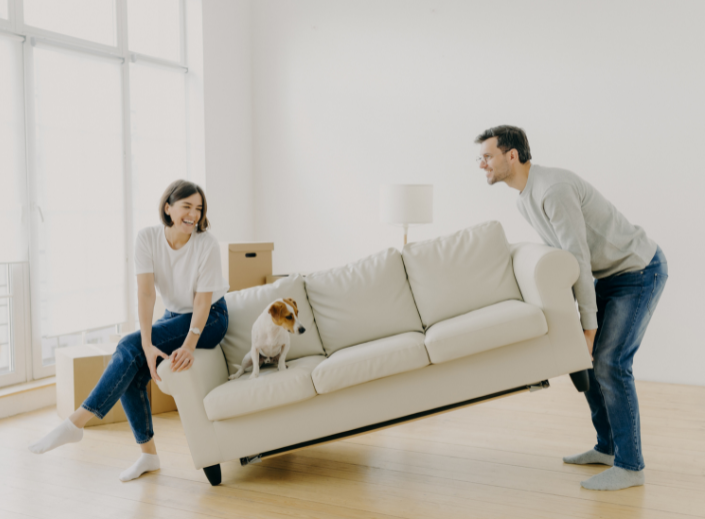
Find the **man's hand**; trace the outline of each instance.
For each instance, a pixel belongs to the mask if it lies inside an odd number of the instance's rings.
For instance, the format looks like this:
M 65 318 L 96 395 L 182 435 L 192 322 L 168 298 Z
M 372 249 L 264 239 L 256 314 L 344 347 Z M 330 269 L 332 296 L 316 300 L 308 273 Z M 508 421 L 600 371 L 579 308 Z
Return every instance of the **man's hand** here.
M 155 346 L 150 344 L 149 346 L 143 347 L 147 361 L 150 372 L 152 378 L 158 381 L 161 381 L 161 379 L 158 375 L 156 370 L 156 366 L 157 358 L 161 356 L 164 360 L 170 358 L 163 352 Z
M 594 361 L 593 355 L 594 341 L 597 329 L 591 330 L 584 330 L 584 335 L 586 340 L 588 351 L 590 355 L 592 360 Z

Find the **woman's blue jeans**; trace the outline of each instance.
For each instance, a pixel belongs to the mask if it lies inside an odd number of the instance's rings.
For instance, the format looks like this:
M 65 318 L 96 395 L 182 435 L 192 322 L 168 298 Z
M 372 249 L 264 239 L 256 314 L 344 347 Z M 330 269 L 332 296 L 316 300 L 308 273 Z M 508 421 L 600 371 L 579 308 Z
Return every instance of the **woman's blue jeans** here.
M 597 433 L 596 451 L 615 456 L 614 466 L 635 471 L 645 468 L 641 443 L 639 407 L 632 369 L 633 358 L 640 345 L 668 278 L 668 269 L 666 257 L 659 246 L 654 257 L 647 267 L 642 270 L 615 275 L 595 281 L 598 328 L 594 342 L 593 359 L 593 369 L 589 370 L 590 388 L 585 394 L 592 413 L 592 421 Z
M 120 399 L 132 430 L 138 444 L 147 443 L 154 435 L 150 406 L 146 389 L 151 376 L 142 347 L 140 330 L 123 337 L 98 383 L 81 406 L 102 419 Z M 191 326 L 192 313 L 178 314 L 167 310 L 164 316 L 152 325 L 152 344 L 168 355 L 183 345 Z M 228 326 L 228 313 L 226 301 L 222 298 L 211 306 L 208 318 L 197 344 L 197 348 L 212 349 L 222 341 Z M 158 363 L 164 359 L 158 358 Z

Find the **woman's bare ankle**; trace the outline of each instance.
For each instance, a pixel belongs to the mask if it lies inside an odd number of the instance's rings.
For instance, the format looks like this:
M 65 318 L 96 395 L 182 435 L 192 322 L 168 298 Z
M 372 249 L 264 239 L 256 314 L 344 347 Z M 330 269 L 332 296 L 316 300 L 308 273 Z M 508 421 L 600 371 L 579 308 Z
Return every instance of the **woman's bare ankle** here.
M 142 453 L 156 455 L 157 453 L 156 449 L 156 445 L 154 440 L 153 437 L 150 441 L 142 444 L 140 444 L 140 446 Z
M 89 420 L 95 416 L 93 413 L 87 410 L 80 406 L 76 411 L 69 416 L 69 420 L 78 428 L 84 428 L 86 424 Z

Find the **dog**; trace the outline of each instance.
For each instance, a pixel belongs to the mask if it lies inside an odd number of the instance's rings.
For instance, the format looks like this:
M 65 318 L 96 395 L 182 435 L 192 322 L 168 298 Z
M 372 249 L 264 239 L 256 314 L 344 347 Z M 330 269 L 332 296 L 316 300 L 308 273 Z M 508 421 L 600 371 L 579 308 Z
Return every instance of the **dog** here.
M 298 308 L 296 302 L 291 298 L 286 299 L 279 299 L 270 304 L 255 321 L 252 328 L 252 343 L 251 350 L 246 354 L 238 371 L 229 377 L 230 380 L 240 378 L 248 367 L 252 367 L 251 379 L 258 377 L 260 365 L 271 363 L 278 365 L 278 371 L 286 370 L 286 356 L 290 348 L 290 334 L 302 334 L 306 331 L 298 318 Z M 258 359 L 258 362 L 253 362 L 253 359 Z

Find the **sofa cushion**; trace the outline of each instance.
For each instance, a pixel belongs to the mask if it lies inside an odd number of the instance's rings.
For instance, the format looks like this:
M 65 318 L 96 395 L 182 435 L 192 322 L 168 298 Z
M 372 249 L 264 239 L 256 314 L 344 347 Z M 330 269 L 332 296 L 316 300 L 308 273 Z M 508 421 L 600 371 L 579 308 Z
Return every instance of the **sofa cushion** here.
M 381 378 L 417 369 L 430 365 L 424 342 L 424 335 L 417 332 L 409 332 L 346 348 L 336 352 L 327 359 L 316 366 L 312 374 L 312 379 L 317 392 L 321 394 L 328 393 Z
M 221 344 L 228 366 L 229 374 L 234 373 L 245 355 L 251 348 L 251 332 L 253 323 L 270 303 L 280 298 L 291 298 L 296 301 L 299 311 L 299 320 L 306 329 L 305 333 L 301 335 L 291 335 L 291 348 L 287 356 L 287 360 L 291 360 L 308 355 L 319 355 L 324 353 L 304 287 L 303 277 L 297 274 L 280 279 L 274 283 L 232 292 L 225 295 L 229 316 L 229 325 L 224 339 Z
M 281 372 L 274 366 L 261 369 L 258 378 L 250 379 L 250 371 L 237 379 L 228 381 L 212 390 L 205 398 L 203 402 L 208 418 L 213 421 L 231 418 L 291 404 L 305 400 L 317 395 L 311 379 L 311 373 L 316 366 L 324 360 L 324 355 L 303 357 L 292 361 L 287 361 L 287 369 Z
M 503 301 L 512 299 L 521 300 L 521 294 L 514 276 L 510 250 L 501 224 L 496 221 L 489 221 L 449 235 L 430 240 L 408 244 L 403 248 L 403 259 L 412 291 L 424 326 L 428 327 L 440 321 Z
M 431 363 L 438 364 L 488 350 L 545 335 L 548 331 L 547 322 L 541 309 L 533 305 L 519 301 L 509 300 L 479 309 L 435 324 L 427 330 L 425 342 Z
M 325 351 L 329 354 L 346 347 L 406 332 L 424 331 L 407 280 L 400 252 L 391 248 L 345 266 L 307 275 L 304 280 L 308 296 Z

